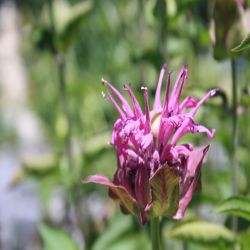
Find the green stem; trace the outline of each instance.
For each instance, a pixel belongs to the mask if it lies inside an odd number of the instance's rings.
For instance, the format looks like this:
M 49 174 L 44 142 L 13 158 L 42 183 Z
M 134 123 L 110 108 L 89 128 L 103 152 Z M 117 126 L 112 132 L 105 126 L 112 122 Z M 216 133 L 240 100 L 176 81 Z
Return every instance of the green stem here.
M 151 236 L 152 246 L 152 250 L 159 250 L 161 249 L 160 244 L 160 228 L 159 217 L 158 217 L 151 219 Z
M 68 164 L 68 168 L 74 170 L 73 161 L 72 149 L 71 142 L 71 126 L 69 109 L 66 89 L 65 74 L 65 62 L 64 55 L 62 54 L 58 54 L 56 58 L 57 65 L 59 78 L 59 87 L 60 97 L 61 107 L 64 114 L 66 118 L 68 129 L 67 127 L 67 131 L 65 139 L 65 148 Z
M 140 32 L 138 32 L 138 44 L 139 48 L 141 48 L 142 52 L 144 49 L 144 44 L 145 38 L 144 34 L 145 28 L 145 22 L 144 11 L 145 5 L 144 0 L 138 0 L 138 30 L 139 28 Z M 144 63 L 142 60 L 139 64 L 139 65 L 140 82 L 145 82 L 144 76 L 145 72 L 144 67 Z
M 237 174 L 237 158 L 238 138 L 238 122 L 237 107 L 238 103 L 237 78 L 237 70 L 236 61 L 233 57 L 231 60 L 232 81 L 232 191 L 233 195 L 237 195 L 238 191 Z M 238 222 L 237 217 L 233 215 L 232 220 L 232 226 L 231 224 L 232 229 L 235 233 L 237 232 Z
M 160 38 L 160 47 L 162 55 L 163 55 L 164 61 L 166 64 L 168 61 L 167 44 L 167 34 L 168 28 L 167 11 L 167 1 L 163 0 L 161 0 L 161 21 Z
M 67 133 L 65 137 L 65 142 L 64 144 L 66 157 L 67 159 L 68 169 L 73 169 L 73 171 L 75 171 L 75 169 L 73 165 L 73 158 L 71 142 L 71 123 L 69 107 L 68 102 L 68 98 L 66 89 L 65 72 L 65 61 L 64 54 L 60 52 L 57 48 L 55 40 L 56 40 L 57 34 L 55 26 L 55 23 L 53 7 L 53 0 L 48 0 L 49 14 L 51 28 L 51 32 L 53 37 L 53 45 L 52 52 L 54 55 L 56 66 L 57 66 L 59 82 L 59 93 L 62 112 L 64 113 L 67 123 L 68 128 L 67 129 Z M 72 173 L 75 174 L 74 172 Z

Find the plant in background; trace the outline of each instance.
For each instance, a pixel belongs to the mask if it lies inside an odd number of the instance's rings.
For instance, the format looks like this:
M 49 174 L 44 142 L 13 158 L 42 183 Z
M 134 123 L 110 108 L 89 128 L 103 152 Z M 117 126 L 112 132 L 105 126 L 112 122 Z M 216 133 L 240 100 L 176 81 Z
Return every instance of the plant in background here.
M 104 185 L 109 188 L 109 196 L 114 200 L 119 202 L 122 212 L 126 214 L 130 213 L 139 217 L 141 223 L 145 223 L 147 220 L 152 219 L 152 237 L 154 249 L 159 249 L 158 220 L 159 216 L 165 216 L 177 219 L 182 218 L 195 190 L 199 187 L 201 166 L 209 148 L 209 145 L 196 148 L 191 143 L 178 143 L 183 136 L 188 133 L 206 133 L 209 138 L 214 137 L 215 129 L 209 130 L 205 127 L 195 122 L 195 115 L 201 105 L 210 97 L 216 93 L 216 89 L 211 90 L 198 102 L 194 97 L 188 96 L 180 103 L 181 92 L 186 82 L 188 72 L 186 66 L 183 67 L 178 76 L 170 95 L 171 74 L 169 72 L 167 81 L 164 101 L 161 105 L 161 89 L 166 66 L 164 65 L 161 71 L 156 91 L 153 109 L 149 109 L 147 88 L 143 87 L 145 112 L 143 112 L 137 100 L 129 86 L 123 86 L 132 100 L 132 108 L 122 94 L 109 83 L 105 80 L 102 80 L 103 84 L 112 92 L 102 95 L 111 102 L 119 114 L 119 119 L 115 121 L 111 144 L 116 148 L 117 162 L 118 166 L 112 182 L 106 177 L 101 175 L 88 176 L 84 182 L 87 183 L 92 182 Z M 113 98 L 112 94 L 116 97 L 120 104 Z

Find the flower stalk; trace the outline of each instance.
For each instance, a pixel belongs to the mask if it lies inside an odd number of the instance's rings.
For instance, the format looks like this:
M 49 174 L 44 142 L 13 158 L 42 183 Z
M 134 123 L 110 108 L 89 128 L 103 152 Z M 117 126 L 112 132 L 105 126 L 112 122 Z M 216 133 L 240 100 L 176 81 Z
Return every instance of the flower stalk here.
M 232 82 L 232 191 L 233 195 L 237 195 L 238 191 L 237 174 L 237 158 L 238 138 L 238 122 L 237 107 L 238 103 L 237 78 L 237 70 L 236 59 L 232 58 L 231 61 Z M 238 224 L 238 220 L 236 216 L 233 216 L 232 219 L 232 226 L 231 224 L 232 231 L 236 233 L 237 231 Z
M 161 232 L 160 234 L 160 221 L 159 217 L 156 217 L 151 219 L 151 236 L 152 246 L 152 250 L 161 250 L 161 249 L 160 242 L 161 244 L 160 236 Z

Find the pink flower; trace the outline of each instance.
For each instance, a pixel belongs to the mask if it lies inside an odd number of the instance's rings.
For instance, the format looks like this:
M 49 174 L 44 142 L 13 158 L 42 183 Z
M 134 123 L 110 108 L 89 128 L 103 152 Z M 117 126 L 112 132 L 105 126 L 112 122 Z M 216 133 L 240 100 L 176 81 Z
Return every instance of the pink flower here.
M 187 74 L 187 69 L 184 65 L 177 78 L 175 84 L 170 95 L 170 89 L 171 75 L 169 72 L 167 81 L 165 95 L 163 105 L 160 97 L 163 79 L 166 68 L 165 64 L 161 71 L 155 95 L 153 109 L 150 111 L 148 103 L 148 95 L 147 88 L 142 87 L 142 91 L 144 96 L 144 113 L 137 100 L 129 86 L 123 86 L 131 99 L 132 105 L 131 107 L 127 101 L 120 92 L 105 80 L 102 80 L 103 84 L 112 92 L 102 95 L 111 102 L 119 115 L 119 119 L 115 121 L 111 144 L 115 147 L 117 158 L 117 168 L 112 183 L 107 177 L 100 175 L 90 176 L 86 178 L 85 183 L 92 182 L 104 185 L 109 188 L 109 194 L 112 199 L 117 201 L 120 205 L 121 209 L 124 213 L 131 213 L 139 217 L 142 223 L 145 223 L 149 218 L 163 215 L 177 219 L 182 218 L 195 190 L 196 190 L 200 180 L 200 171 L 203 160 L 210 146 L 208 145 L 197 148 L 193 147 L 190 143 L 178 144 L 178 142 L 186 133 L 204 133 L 210 138 L 214 137 L 215 129 L 209 130 L 205 127 L 195 122 L 195 115 L 199 108 L 208 98 L 216 93 L 217 89 L 210 90 L 199 102 L 194 97 L 188 96 L 180 103 L 180 99 L 182 90 L 186 82 Z M 114 95 L 118 102 L 113 97 Z

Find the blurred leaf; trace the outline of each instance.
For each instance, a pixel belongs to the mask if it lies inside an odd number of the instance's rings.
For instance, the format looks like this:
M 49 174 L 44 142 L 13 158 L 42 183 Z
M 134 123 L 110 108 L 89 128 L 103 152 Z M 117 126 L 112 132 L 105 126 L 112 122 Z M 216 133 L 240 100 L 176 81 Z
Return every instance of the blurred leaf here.
M 184 223 L 186 224 L 181 225 L 166 233 L 166 237 L 194 243 L 202 245 L 212 245 L 216 246 L 221 245 L 230 245 L 234 243 L 235 242 L 235 238 L 232 232 L 220 225 L 215 224 L 201 221 L 197 221 L 199 222 Z
M 250 34 L 248 34 L 246 38 L 242 40 L 240 44 L 231 50 L 234 52 L 239 52 L 244 50 L 250 48 Z
M 143 61 L 151 63 L 156 68 L 158 69 L 162 67 L 163 57 L 161 53 L 157 50 L 149 49 L 145 49 L 147 50 L 139 51 L 135 51 L 133 55 L 132 56 L 132 62 L 138 63 L 139 62 L 143 62 Z
M 66 234 L 63 230 L 58 229 L 54 229 L 49 227 L 44 224 L 43 224 L 39 226 L 39 231 L 41 235 L 44 242 L 44 244 L 47 250 L 60 250 L 64 249 L 71 250 L 77 250 L 79 249 L 76 244 L 71 238 L 70 236 Z
M 179 176 L 175 169 L 173 168 L 167 167 L 162 167 L 156 172 L 150 181 L 150 185 L 152 190 L 152 207 L 149 211 L 150 216 L 151 216 L 155 217 L 164 215 L 169 217 L 173 216 L 177 212 L 179 201 Z
M 120 249 L 118 250 L 128 250 L 126 249 L 135 250 L 142 250 L 140 249 L 149 250 L 150 246 L 148 238 L 146 235 L 141 232 L 136 234 L 133 228 L 132 218 L 130 217 L 124 217 L 124 215 L 121 219 L 121 217 L 115 218 L 108 226 L 105 230 L 95 242 L 91 250 L 101 250 L 105 249 L 114 250 Z
M 107 142 L 110 141 L 111 137 L 110 132 L 104 132 L 97 135 L 95 135 L 90 138 L 86 140 L 85 141 L 85 149 L 84 147 L 85 153 L 90 154 L 94 154 L 98 152 L 107 147 Z
M 56 161 L 53 155 L 49 154 L 47 155 L 26 155 L 23 159 L 23 166 L 25 170 L 25 171 L 36 172 L 47 172 L 55 168 L 56 166 Z
M 145 250 L 149 250 L 151 249 L 151 245 L 150 244 L 149 239 L 145 234 L 139 233 L 133 233 L 135 234 L 131 234 L 126 237 L 123 238 L 108 248 L 110 250 L 132 250 L 141 250 L 141 249 Z
M 239 18 L 236 1 L 232 0 L 216 0 L 214 6 L 212 23 L 213 31 L 212 29 L 214 43 L 213 46 L 215 59 L 220 60 L 225 59 L 230 56 L 231 48 L 234 46 L 235 42 L 240 36 L 236 35 L 234 27 Z
M 83 181 L 84 184 L 90 183 L 94 183 L 98 184 L 103 185 L 109 188 L 109 196 L 114 200 L 118 202 L 127 211 L 135 215 L 139 215 L 140 211 L 140 209 L 136 201 L 128 192 L 124 187 L 120 185 L 116 185 L 109 180 L 106 176 L 98 175 L 99 174 L 92 176 L 87 176 Z
M 8 184 L 8 188 L 10 189 L 14 188 L 24 180 L 26 176 L 25 175 L 23 169 L 19 168 L 15 170 Z
M 244 197 L 236 196 L 232 197 L 231 197 L 223 201 L 216 209 L 217 212 L 225 213 L 233 215 L 236 215 L 248 220 L 250 220 L 250 200 Z
M 31 38 L 35 46 L 38 50 L 47 50 L 51 52 L 54 52 L 55 48 L 54 49 L 54 44 L 53 35 L 51 29 L 47 27 L 46 27 L 39 26 L 34 28 L 31 34 Z
M 106 229 L 95 242 L 93 246 L 92 250 L 96 250 L 109 249 L 109 246 L 115 242 L 118 241 L 131 231 L 132 223 L 131 217 L 129 217 L 123 216 L 121 220 L 121 218 L 114 220 L 110 223 Z
M 155 4 L 155 6 L 153 12 L 154 16 L 162 21 L 165 21 L 163 20 L 161 19 L 164 18 L 166 15 L 166 0 L 157 0 Z M 164 20 L 166 21 L 168 20 Z
M 92 1 L 85 1 L 77 4 L 73 6 L 71 11 L 69 20 L 65 23 L 59 35 L 60 37 L 59 45 L 61 50 L 65 51 L 71 45 L 75 38 L 78 34 L 82 23 L 85 19 L 92 8 Z
M 25 180 L 25 178 L 32 178 L 40 181 L 40 182 L 45 178 L 49 176 L 53 176 L 58 174 L 57 170 L 58 170 L 56 161 L 53 155 L 47 154 L 49 155 L 26 155 L 22 160 L 22 168 L 18 168 L 14 173 L 10 181 L 8 186 L 9 188 L 13 188 Z
M 250 242 L 250 232 L 249 230 L 245 232 L 240 234 L 239 236 L 239 240 L 238 240 L 240 244 L 241 250 L 249 250 Z
M 55 127 L 56 133 L 57 134 L 59 138 L 65 138 L 67 134 L 69 129 L 69 125 L 65 114 L 61 113 L 59 113 L 57 118 Z

